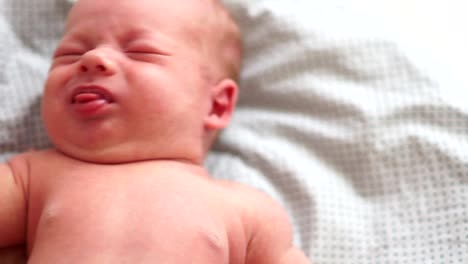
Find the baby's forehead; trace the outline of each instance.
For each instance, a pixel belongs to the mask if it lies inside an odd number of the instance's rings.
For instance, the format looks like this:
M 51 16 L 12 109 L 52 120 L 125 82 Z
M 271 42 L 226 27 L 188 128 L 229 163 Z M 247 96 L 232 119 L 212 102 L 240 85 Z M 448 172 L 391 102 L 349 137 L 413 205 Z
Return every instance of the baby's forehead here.
M 176 1 L 170 0 L 120 0 L 114 1 L 109 5 L 109 0 L 79 0 L 72 9 L 68 16 L 66 30 L 77 24 L 82 24 L 89 20 L 100 24 L 104 24 L 108 25 L 113 23 L 115 27 L 129 26 L 144 27 L 154 30 L 176 32 L 181 30 L 183 34 L 196 33 L 205 30 L 209 27 L 208 21 L 214 17 L 215 11 L 213 7 L 213 0 L 180 0 Z
M 121 19 L 129 21 L 125 15 L 136 16 L 143 18 L 157 18 L 178 15 L 176 22 L 186 20 L 183 18 L 192 18 L 200 16 L 203 17 L 210 14 L 215 0 L 133 0 L 115 0 L 110 3 L 109 0 L 77 0 L 73 7 L 70 14 L 71 16 L 77 12 L 81 14 L 84 12 L 87 13 L 104 15 L 117 14 L 121 15 Z M 86 19 L 86 17 L 80 16 L 75 17 L 75 19 Z

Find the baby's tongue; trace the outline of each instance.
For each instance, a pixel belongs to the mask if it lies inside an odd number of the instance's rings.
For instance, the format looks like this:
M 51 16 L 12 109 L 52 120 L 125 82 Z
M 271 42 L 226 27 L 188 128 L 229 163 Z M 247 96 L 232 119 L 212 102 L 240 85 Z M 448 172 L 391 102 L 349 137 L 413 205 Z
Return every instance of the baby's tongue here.
M 74 102 L 80 104 L 88 103 L 93 101 L 100 100 L 106 100 L 103 96 L 97 93 L 89 92 L 86 92 L 78 94 L 74 97 Z

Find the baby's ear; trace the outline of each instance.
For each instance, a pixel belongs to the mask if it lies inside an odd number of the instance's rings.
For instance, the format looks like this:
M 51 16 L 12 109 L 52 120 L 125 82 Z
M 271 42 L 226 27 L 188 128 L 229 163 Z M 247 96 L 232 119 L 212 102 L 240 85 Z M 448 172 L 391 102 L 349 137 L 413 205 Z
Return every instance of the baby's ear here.
M 233 114 L 237 100 L 238 94 L 238 88 L 237 83 L 230 79 L 224 79 L 214 86 L 211 90 L 211 107 L 209 112 L 205 119 L 205 128 L 212 130 L 217 130 L 222 129 L 227 126 Z

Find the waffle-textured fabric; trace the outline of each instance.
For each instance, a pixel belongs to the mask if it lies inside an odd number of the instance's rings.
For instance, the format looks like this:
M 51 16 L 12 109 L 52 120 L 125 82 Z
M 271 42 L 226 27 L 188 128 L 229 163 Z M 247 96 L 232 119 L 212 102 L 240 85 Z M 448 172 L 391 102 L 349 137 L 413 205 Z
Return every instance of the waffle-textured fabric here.
M 245 60 L 242 74 L 240 99 L 232 124 L 223 133 L 205 164 L 215 177 L 229 179 L 256 187 L 271 195 L 288 209 L 294 227 L 296 244 L 304 250 L 313 263 L 330 264 L 354 263 L 365 264 L 410 263 L 468 263 L 468 96 L 466 20 L 458 0 L 449 1 L 287 0 L 225 0 L 240 25 L 244 36 Z M 2 160 L 32 147 L 41 148 L 49 145 L 41 123 L 39 109 L 42 84 L 46 75 L 52 51 L 60 35 L 66 13 L 71 4 L 64 0 L 0 0 L 0 153 Z

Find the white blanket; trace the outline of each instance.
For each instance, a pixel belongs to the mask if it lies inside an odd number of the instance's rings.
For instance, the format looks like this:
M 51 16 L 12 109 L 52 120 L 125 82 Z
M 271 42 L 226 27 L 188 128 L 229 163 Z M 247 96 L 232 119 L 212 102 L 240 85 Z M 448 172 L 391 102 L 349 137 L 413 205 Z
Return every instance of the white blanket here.
M 246 52 L 239 105 L 231 126 L 225 130 L 206 163 L 213 175 L 249 184 L 270 194 L 287 208 L 295 228 L 295 243 L 303 249 L 314 263 L 468 263 L 468 78 L 465 72 L 468 67 L 466 19 L 460 1 L 451 1 L 289 0 L 225 0 L 241 25 L 245 40 Z M 40 96 L 51 53 L 60 34 L 64 17 L 70 5 L 66 0 L 0 0 L 0 156 L 2 160 L 18 152 L 33 147 L 40 148 L 48 145 L 39 117 Z

